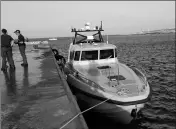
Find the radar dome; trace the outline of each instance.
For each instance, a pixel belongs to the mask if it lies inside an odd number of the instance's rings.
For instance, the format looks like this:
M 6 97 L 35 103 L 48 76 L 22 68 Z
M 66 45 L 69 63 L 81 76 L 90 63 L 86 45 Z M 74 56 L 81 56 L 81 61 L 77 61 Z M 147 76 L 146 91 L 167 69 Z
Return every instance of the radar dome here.
M 90 23 L 88 22 L 84 25 L 86 26 L 90 26 Z

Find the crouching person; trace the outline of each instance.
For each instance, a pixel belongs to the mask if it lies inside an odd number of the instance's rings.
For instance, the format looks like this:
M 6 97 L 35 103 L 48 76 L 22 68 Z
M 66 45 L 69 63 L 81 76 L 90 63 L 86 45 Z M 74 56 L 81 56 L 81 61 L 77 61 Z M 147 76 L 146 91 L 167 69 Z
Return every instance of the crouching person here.
M 56 49 L 52 49 L 53 52 L 58 65 L 59 65 L 59 67 L 62 73 L 63 71 L 64 73 L 64 69 L 66 61 L 64 57 L 61 55 L 59 55 L 59 53 Z

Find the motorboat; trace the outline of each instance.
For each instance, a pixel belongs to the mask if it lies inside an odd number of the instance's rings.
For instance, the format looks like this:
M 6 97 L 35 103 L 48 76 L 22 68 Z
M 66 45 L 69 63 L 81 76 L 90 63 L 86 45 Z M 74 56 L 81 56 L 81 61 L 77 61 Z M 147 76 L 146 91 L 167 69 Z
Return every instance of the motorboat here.
M 57 38 L 49 38 L 50 41 L 55 40 L 57 40 Z
M 128 124 L 137 117 L 140 110 L 144 107 L 145 103 L 149 101 L 151 97 L 151 88 L 143 71 L 138 68 L 134 66 L 129 66 L 118 61 L 117 47 L 114 45 L 104 41 L 103 37 L 101 33 L 103 30 L 101 21 L 101 27 L 96 26 L 93 30 L 85 24 L 87 29 L 80 29 L 72 28 L 72 31 L 74 34 L 73 40 L 69 47 L 68 54 L 68 59 L 64 69 L 67 81 L 70 87 L 74 92 L 78 98 L 85 102 L 85 105 L 89 108 L 94 106 L 93 110 L 102 114 L 110 118 L 115 122 L 124 124 Z M 95 106 L 103 101 L 104 101 L 101 105 Z
M 50 47 L 48 43 L 48 41 L 41 41 L 37 44 L 33 44 L 33 48 L 36 49 L 49 49 Z

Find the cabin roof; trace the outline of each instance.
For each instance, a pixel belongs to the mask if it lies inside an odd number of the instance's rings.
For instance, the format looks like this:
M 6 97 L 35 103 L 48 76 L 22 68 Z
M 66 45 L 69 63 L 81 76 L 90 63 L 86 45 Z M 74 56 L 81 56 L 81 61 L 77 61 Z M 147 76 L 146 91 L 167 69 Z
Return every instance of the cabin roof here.
M 80 44 L 76 44 L 72 46 L 72 50 L 78 51 L 83 50 L 92 50 L 107 49 L 112 49 L 116 48 L 116 46 L 112 44 L 102 43 L 96 43 L 92 44 L 88 43 L 82 43 L 82 45 Z

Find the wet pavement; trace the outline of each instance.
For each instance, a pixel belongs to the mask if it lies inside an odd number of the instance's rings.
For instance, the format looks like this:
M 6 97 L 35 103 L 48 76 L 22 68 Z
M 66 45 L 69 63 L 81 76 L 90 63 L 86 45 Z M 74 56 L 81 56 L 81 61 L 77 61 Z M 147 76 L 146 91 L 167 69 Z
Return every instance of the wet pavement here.
M 57 129 L 61 127 L 65 123 L 77 114 L 79 110 L 74 103 L 70 101 L 69 97 L 74 97 L 69 95 L 64 87 L 64 83 L 62 81 L 59 77 L 50 49 L 36 50 L 33 49 L 32 45 L 28 45 L 26 51 L 27 58 L 28 60 L 29 66 L 25 68 L 21 66 L 22 60 L 19 52 L 17 47 L 13 47 L 13 55 L 15 63 L 16 69 L 17 70 L 13 71 L 8 69 L 7 72 L 0 72 L 1 101 L 1 125 L 2 129 Z M 64 128 L 77 129 L 82 129 L 87 127 L 84 121 L 80 115 Z

